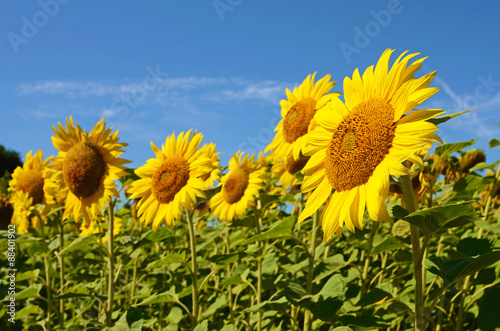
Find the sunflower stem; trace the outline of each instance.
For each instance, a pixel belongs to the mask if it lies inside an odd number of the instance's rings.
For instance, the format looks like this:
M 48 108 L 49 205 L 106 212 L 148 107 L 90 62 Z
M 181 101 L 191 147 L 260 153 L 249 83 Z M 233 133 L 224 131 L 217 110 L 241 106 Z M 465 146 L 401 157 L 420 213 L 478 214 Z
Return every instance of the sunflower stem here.
M 420 331 L 424 331 L 424 282 L 422 268 L 422 257 L 420 244 L 419 231 L 418 227 L 410 223 L 411 232 L 411 236 L 415 281 L 415 330 Z M 400 176 L 401 187 L 404 195 L 406 209 L 411 213 L 415 212 L 416 210 L 415 198 L 410 175 Z
M 65 274 L 64 261 L 63 256 L 59 254 L 58 259 L 60 267 L 60 291 L 59 296 L 62 296 L 64 292 L 64 272 Z M 60 243 L 59 252 L 61 252 L 64 248 L 64 225 L 62 219 L 61 219 L 59 224 L 60 234 Z M 60 316 L 61 314 L 60 323 L 60 329 L 64 331 L 64 303 L 63 299 L 60 299 Z
M 228 284 L 228 305 L 230 314 L 231 324 L 235 325 L 235 318 L 233 308 L 233 299 L 232 286 Z M 227 254 L 230 254 L 230 246 L 231 248 L 230 241 L 230 235 L 229 231 L 226 235 Z M 231 267 L 229 263 L 227 266 L 227 277 L 230 277 L 231 273 Z
M 45 281 L 47 296 L 47 316 L 46 329 L 49 331 L 51 330 L 51 318 L 53 306 L 52 305 L 51 281 L 50 276 L 50 270 L 48 254 L 49 254 L 49 250 L 47 245 L 46 238 L 44 230 L 44 225 L 45 224 L 41 223 L 41 232 L 42 240 L 44 251 L 44 255 L 45 277 L 46 277 Z
M 318 216 L 318 212 L 313 213 L 313 219 L 311 239 L 308 270 L 307 279 L 307 293 L 312 294 L 312 286 L 314 267 L 315 253 L 316 247 L 316 243 Z M 306 309 L 304 317 L 304 331 L 308 331 L 311 330 L 312 324 L 312 316 L 310 311 Z
M 110 201 L 108 205 L 108 241 L 108 248 L 109 252 L 108 263 L 108 294 L 107 317 L 107 326 L 110 327 L 112 326 L 112 318 L 114 295 L 114 238 L 113 234 L 114 220 L 114 202 Z
M 199 311 L 198 304 L 199 296 L 197 282 L 197 264 L 196 257 L 197 259 L 196 253 L 195 230 L 193 222 L 193 211 L 187 211 L 187 218 L 189 234 L 191 255 L 192 265 L 192 274 L 191 272 L 192 280 L 192 329 L 196 326 L 198 322 L 198 309 Z
M 261 294 L 262 290 L 262 261 L 261 257 L 263 252 L 263 241 L 258 241 L 259 249 L 259 257 L 257 261 L 257 298 L 256 296 L 257 305 L 260 305 L 262 298 Z M 260 234 L 261 232 L 261 202 L 259 199 L 257 202 L 257 206 L 254 211 L 256 225 L 257 229 L 257 233 Z M 262 312 L 258 310 L 257 319 L 257 331 L 261 331 Z

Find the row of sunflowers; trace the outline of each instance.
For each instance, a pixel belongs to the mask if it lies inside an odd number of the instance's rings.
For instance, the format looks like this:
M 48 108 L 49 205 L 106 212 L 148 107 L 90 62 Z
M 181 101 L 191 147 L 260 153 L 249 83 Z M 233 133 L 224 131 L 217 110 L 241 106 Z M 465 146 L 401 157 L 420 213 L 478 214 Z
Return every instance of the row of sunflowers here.
M 271 144 L 257 156 L 238 151 L 223 168 L 214 143 L 204 143 L 202 134 L 192 130 L 168 136 L 160 148 L 151 141 L 152 158 L 135 170 L 127 168 L 129 161 L 121 157 L 127 144 L 119 141 L 118 134 L 101 119 L 90 132 L 81 128 L 72 117 L 54 127 L 53 145 L 59 153 L 44 159 L 42 151 L 27 153 L 23 167 L 16 168 L 1 199 L 13 205 L 12 222 L 17 233 L 17 269 L 24 270 L 19 279 L 21 311 L 16 318 L 25 325 L 18 329 L 120 329 L 273 330 L 346 330 L 350 328 L 441 329 L 495 325 L 482 299 L 495 300 L 498 295 L 498 221 L 497 204 L 499 171 L 498 163 L 486 164 L 484 151 L 462 151 L 474 142 L 439 145 L 432 156 L 428 152 L 434 142 L 443 143 L 436 133 L 438 125 L 458 115 L 444 115 L 441 109 L 415 109 L 439 90 L 429 86 L 436 72 L 414 77 L 425 58 L 414 59 L 418 54 L 403 53 L 390 65 L 391 50 L 386 50 L 375 65 L 344 79 L 342 93 L 332 91 L 336 85 L 329 75 L 317 80 L 312 73 L 280 103 L 282 116 Z M 0 315 L 8 320 L 7 308 Z M 7 247 L 7 231 L 2 242 Z

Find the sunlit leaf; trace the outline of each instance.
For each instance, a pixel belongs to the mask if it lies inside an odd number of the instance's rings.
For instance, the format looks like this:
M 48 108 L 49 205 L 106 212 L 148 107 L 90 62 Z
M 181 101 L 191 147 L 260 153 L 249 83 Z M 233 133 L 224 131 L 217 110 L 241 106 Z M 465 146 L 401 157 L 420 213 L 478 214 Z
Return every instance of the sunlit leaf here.
M 478 139 L 474 139 L 476 140 L 471 140 L 464 142 L 452 143 L 448 144 L 444 144 L 436 147 L 435 150 L 436 155 L 440 156 L 441 157 L 447 156 L 455 152 L 457 152 L 463 150 L 463 149 L 472 145 L 478 141 Z
M 436 117 L 426 120 L 436 125 L 443 123 L 451 119 L 461 115 L 472 111 L 476 109 L 472 109 L 470 110 L 469 110 L 457 113 L 449 114 L 444 115 L 444 116 Z
M 418 227 L 423 233 L 427 235 L 440 230 L 461 226 L 474 221 L 478 219 L 478 215 L 474 211 L 472 207 L 472 202 L 462 203 L 435 207 L 417 211 L 405 217 L 404 220 Z
M 255 235 L 252 237 L 244 241 L 241 245 L 247 245 L 255 242 L 267 240 L 272 239 L 292 237 L 292 229 L 294 225 L 296 220 L 296 216 L 292 215 L 277 223 L 272 227 L 268 230 L 260 234 Z
M 500 146 L 500 141 L 498 139 L 494 138 L 495 139 L 490 140 L 489 145 L 490 148 L 494 148 L 495 147 Z
M 77 250 L 88 250 L 90 246 L 90 245 L 94 245 L 97 244 L 97 239 L 95 236 L 91 235 L 92 236 L 80 237 L 77 238 L 73 241 L 59 253 L 59 255 L 63 255 L 71 252 Z
M 391 236 L 385 239 L 379 244 L 372 249 L 371 253 L 375 255 L 384 252 L 392 250 L 400 249 L 405 248 L 409 248 L 409 245 L 408 245 L 396 237 Z

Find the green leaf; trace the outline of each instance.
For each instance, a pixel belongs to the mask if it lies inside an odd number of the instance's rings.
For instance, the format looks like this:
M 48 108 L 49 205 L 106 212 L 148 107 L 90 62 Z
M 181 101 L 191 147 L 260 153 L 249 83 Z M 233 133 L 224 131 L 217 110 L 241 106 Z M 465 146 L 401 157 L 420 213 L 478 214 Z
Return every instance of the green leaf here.
M 477 164 L 473 167 L 469 169 L 470 172 L 484 170 L 482 169 L 487 169 L 494 170 L 496 167 L 500 162 L 500 160 L 497 161 L 493 163 L 489 164 L 488 164 L 484 162 L 481 162 Z
M 252 237 L 244 241 L 241 245 L 247 245 L 255 242 L 279 238 L 286 238 L 292 236 L 292 230 L 296 220 L 296 216 L 292 215 L 277 223 L 267 231 L 260 234 L 255 235 Z
M 331 256 L 321 261 L 314 269 L 314 282 L 317 282 L 323 279 L 323 278 L 331 276 L 335 272 L 346 266 L 349 263 L 344 260 L 344 256 L 340 253 L 333 256 Z
M 473 274 L 492 265 L 500 260 L 500 251 L 495 251 L 487 253 L 476 258 L 463 258 L 459 259 L 445 260 L 442 258 L 433 256 L 428 258 L 424 263 L 425 267 L 431 272 L 441 277 L 447 283 L 451 283 L 457 280 Z
M 340 274 L 335 274 L 327 281 L 321 290 L 317 295 L 318 296 L 324 299 L 333 298 L 343 298 L 345 294 L 346 290 L 346 284 L 344 280 Z
M 241 277 L 238 275 L 233 275 L 229 277 L 225 277 L 223 281 L 221 282 L 221 286 L 226 287 L 224 286 L 240 284 L 242 281 Z
M 402 251 L 397 251 L 393 253 L 393 257 L 396 262 L 401 263 L 409 263 L 413 262 L 413 256 L 411 252 L 400 250 Z
M 479 313 L 477 317 L 478 325 L 480 330 L 489 331 L 498 330 L 500 327 L 500 318 L 498 318 L 498 305 L 500 301 L 500 284 L 496 284 L 495 286 L 486 289 L 480 303 L 479 308 Z
M 88 236 L 84 237 L 80 237 L 76 238 L 73 242 L 62 250 L 59 254 L 59 255 L 63 255 L 73 251 L 76 250 L 88 250 L 89 246 L 92 244 L 97 244 L 97 238 L 94 236 Z
M 29 280 L 36 279 L 38 276 L 40 272 L 39 268 L 34 270 L 31 270 L 21 273 L 16 274 L 16 282 L 20 282 L 20 281 L 28 279 Z
M 205 320 L 200 323 L 196 325 L 196 327 L 192 330 L 195 331 L 208 331 L 208 322 L 209 321 Z
M 474 256 L 484 254 L 492 251 L 492 246 L 490 240 L 485 238 L 481 239 L 473 238 L 465 238 L 460 240 L 457 246 L 458 251 L 466 256 Z
M 209 258 L 210 261 L 215 263 L 224 265 L 226 264 L 233 263 L 239 261 L 247 255 L 245 252 L 239 252 L 235 253 L 229 254 L 214 255 Z
M 444 115 L 444 116 L 436 117 L 426 120 L 436 125 L 443 123 L 451 119 L 461 115 L 472 111 L 476 109 L 472 109 L 470 110 L 464 111 L 462 112 Z
M 411 229 L 409 223 L 404 221 L 405 220 L 400 219 L 394 223 L 392 227 L 391 232 L 394 236 L 399 237 L 405 238 L 411 235 Z
M 481 255 L 476 258 L 462 269 L 458 276 L 461 277 L 465 277 L 469 275 L 473 274 L 490 266 L 494 264 L 500 260 L 500 251 L 494 251 Z
M 448 144 L 444 144 L 436 147 L 435 150 L 436 155 L 440 156 L 441 157 L 447 156 L 455 152 L 461 151 L 463 149 L 472 145 L 478 141 L 478 139 L 474 139 L 476 140 L 471 140 L 464 142 L 452 143 Z
M 461 226 L 478 219 L 478 215 L 473 211 L 472 202 L 466 202 L 452 205 L 440 206 L 418 211 L 408 215 L 403 219 L 406 221 L 418 227 L 426 235 L 442 230 L 455 227 Z
M 371 254 L 374 254 L 373 255 L 388 251 L 393 250 L 405 248 L 409 248 L 409 245 L 406 244 L 396 237 L 391 236 L 382 241 L 382 242 L 373 248 Z
M 23 290 L 17 293 L 16 292 L 15 299 L 18 300 L 24 299 L 26 298 L 37 297 L 42 287 L 42 284 L 34 284 Z
M 150 263 L 146 268 L 146 270 L 149 270 L 153 268 L 160 267 L 170 264 L 175 263 L 183 263 L 185 259 L 185 256 L 180 254 L 174 253 L 166 256 L 155 261 Z
M 262 304 L 257 304 L 245 309 L 244 311 L 247 312 L 257 312 L 278 311 L 285 312 L 288 305 L 288 301 L 285 296 L 280 298 L 280 299 L 273 301 L 267 301 L 260 303 Z
M 215 314 L 217 310 L 223 307 L 227 306 L 227 301 L 228 303 L 227 297 L 224 295 L 220 295 L 222 296 L 217 297 L 217 299 L 205 310 L 201 316 L 203 318 L 205 318 Z
M 141 302 L 134 305 L 134 307 L 138 307 L 139 306 L 155 304 L 165 302 L 176 302 L 178 301 L 178 297 L 176 293 L 175 292 L 175 288 L 171 287 L 169 290 L 158 294 L 152 294 L 154 295 L 148 297 L 144 300 Z
M 341 327 L 337 327 L 333 329 L 331 330 L 333 331 L 352 331 L 354 330 L 347 326 L 339 326 Z
M 356 306 L 366 306 L 378 303 L 382 301 L 383 302 L 388 298 L 392 298 L 391 294 L 381 289 L 377 288 L 373 288 L 366 294 L 362 297 L 360 299 L 356 304 Z
M 500 141 L 498 139 L 494 138 L 495 139 L 490 140 L 489 145 L 490 148 L 494 148 L 495 147 L 500 146 Z
M 468 190 L 476 190 L 481 186 L 482 182 L 481 177 L 474 175 L 466 175 L 468 176 L 462 178 L 455 183 L 453 187 L 453 191 L 458 192 L 460 192 Z
M 279 202 L 280 195 L 272 195 L 264 194 L 260 196 L 261 204 L 262 202 L 262 209 L 273 203 Z
M 392 209 L 392 213 L 395 218 L 400 219 L 404 219 L 409 213 L 406 209 L 399 205 L 395 205 Z
M 16 320 L 18 320 L 25 316 L 34 314 L 36 315 L 40 315 L 41 311 L 40 307 L 36 305 L 29 305 L 20 310 L 16 313 Z
M 152 242 L 158 242 L 163 241 L 168 238 L 173 236 L 173 234 L 170 230 L 165 227 L 161 227 L 155 231 L 151 230 L 145 233 L 141 238 L 141 242 L 144 240 L 148 240 Z

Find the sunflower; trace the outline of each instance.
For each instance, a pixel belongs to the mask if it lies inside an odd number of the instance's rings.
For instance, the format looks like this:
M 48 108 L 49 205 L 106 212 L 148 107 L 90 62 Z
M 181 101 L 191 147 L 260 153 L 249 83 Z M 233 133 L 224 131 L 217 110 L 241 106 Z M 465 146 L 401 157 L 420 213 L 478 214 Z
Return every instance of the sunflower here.
M 305 139 L 309 131 L 314 128 L 315 124 L 314 116 L 317 111 L 326 107 L 330 100 L 341 95 L 337 92 L 327 93 L 332 89 L 336 82 L 330 82 L 331 75 L 327 75 L 315 83 L 314 81 L 316 72 L 312 76 L 308 75 L 301 85 L 295 88 L 292 94 L 289 89 L 286 90 L 287 100 L 280 100 L 282 118 L 275 128 L 276 134 L 273 140 L 267 147 L 265 152 L 273 150 L 273 159 L 287 159 L 291 154 L 296 160 L 305 147 Z
M 79 237 L 84 237 L 100 233 L 107 234 L 98 240 L 103 245 L 105 245 L 109 237 L 108 232 L 105 228 L 106 222 L 105 220 L 95 221 L 97 220 L 91 220 L 88 224 L 84 222 L 81 223 Z M 122 219 L 119 217 L 114 217 L 113 222 L 113 236 L 117 236 L 121 233 L 122 225 Z
M 119 157 L 123 152 L 122 148 L 129 144 L 119 142 L 118 131 L 112 132 L 112 128 L 106 129 L 106 123 L 101 119 L 94 127 L 90 133 L 81 129 L 70 116 L 69 122 L 66 118 L 66 129 L 58 122 L 58 129 L 53 127 L 55 135 L 52 139 L 53 145 L 59 150 L 59 154 L 54 160 L 52 168 L 61 191 L 66 191 L 64 219 L 74 218 L 77 223 L 82 219 L 88 222 L 101 214 L 101 208 L 105 208 L 105 204 L 110 202 L 112 197 L 120 197 L 116 188 L 117 184 L 113 181 L 127 174 L 123 165 L 130 162 Z
M 8 196 L 4 196 L 0 190 L 0 228 L 7 227 L 8 224 L 10 224 L 12 217 L 13 213 L 13 209 L 12 205 Z
M 215 146 L 214 142 L 204 146 L 206 157 L 210 158 L 212 162 L 211 162 L 213 170 L 206 174 L 201 177 L 201 178 L 205 183 L 206 186 L 205 189 L 213 188 L 216 181 L 220 179 L 220 169 L 219 160 L 220 162 L 219 155 L 221 153 L 216 153 Z
M 273 174 L 273 177 L 278 179 L 277 184 L 283 187 L 284 191 L 291 187 L 297 185 L 300 181 L 295 175 L 296 173 L 301 171 L 307 162 L 308 158 L 301 155 L 298 160 L 294 159 L 291 155 L 286 162 L 282 160 L 276 160 L 271 169 L 271 173 Z
M 264 175 L 267 168 L 259 167 L 260 163 L 254 160 L 256 156 L 247 154 L 245 156 L 242 152 L 238 151 L 229 162 L 229 172 L 221 178 L 221 182 L 222 188 L 220 192 L 214 195 L 210 201 L 210 205 L 214 215 L 221 219 L 231 221 L 238 218 L 244 214 L 245 210 L 252 207 L 255 203 L 255 195 L 258 195 L 258 190 L 264 186 Z
M 50 190 L 52 173 L 49 171 L 48 167 L 53 157 L 43 160 L 43 152 L 40 150 L 32 156 L 32 151 L 27 153 L 23 166 L 15 169 L 12 175 L 12 180 L 9 181 L 9 190 L 12 194 L 10 201 L 13 207 L 12 224 L 15 224 L 19 233 L 26 234 L 30 224 L 30 218 L 32 219 L 33 227 L 40 227 L 40 220 L 36 214 L 30 217 L 35 205 L 40 203 L 45 207 L 38 212 L 43 219 L 46 213 L 50 210 L 50 206 L 54 203 L 53 197 L 49 194 Z
M 199 149 L 203 134 L 190 131 L 185 133 L 181 132 L 177 137 L 173 134 L 167 138 L 161 150 L 151 142 L 151 146 L 156 157 L 148 160 L 146 164 L 135 170 L 140 179 L 132 183 L 128 192 L 131 193 L 130 199 L 142 198 L 138 203 L 138 214 L 142 223 L 146 225 L 153 222 L 153 230 L 157 229 L 164 220 L 168 227 L 173 227 L 174 220 L 182 218 L 183 208 L 193 210 L 197 197 L 206 197 L 204 191 L 206 184 L 202 177 L 213 170 L 213 159 L 209 157 L 208 146 Z
M 325 240 L 336 234 L 340 235 L 344 223 L 352 233 L 355 227 L 362 228 L 362 221 L 366 205 L 371 219 L 377 221 L 392 221 L 384 204 L 389 192 L 389 175 L 401 176 L 409 174 L 409 169 L 403 166 L 402 162 L 409 160 L 423 168 L 421 159 L 416 155 L 426 144 L 441 140 L 434 132 L 439 128 L 426 120 L 444 112 L 442 110 L 432 109 L 412 110 L 437 92 L 439 88 L 427 88 L 436 72 L 427 74 L 418 79 L 413 76 L 425 58 L 420 59 L 408 65 L 409 60 L 419 54 L 401 55 L 389 71 L 389 60 L 393 50 L 385 50 L 375 68 L 371 66 L 360 76 L 358 69 L 354 70 L 353 79 L 345 78 L 344 83 L 345 103 L 336 98 L 332 99 L 329 109 L 318 110 L 315 118 L 318 125 L 308 136 L 305 154 L 312 156 L 303 170 L 305 177 L 302 186 L 302 192 L 314 191 L 308 199 L 304 210 L 299 217 L 299 222 L 312 215 L 330 196 L 333 188 L 335 190 L 323 211 L 321 219 Z

